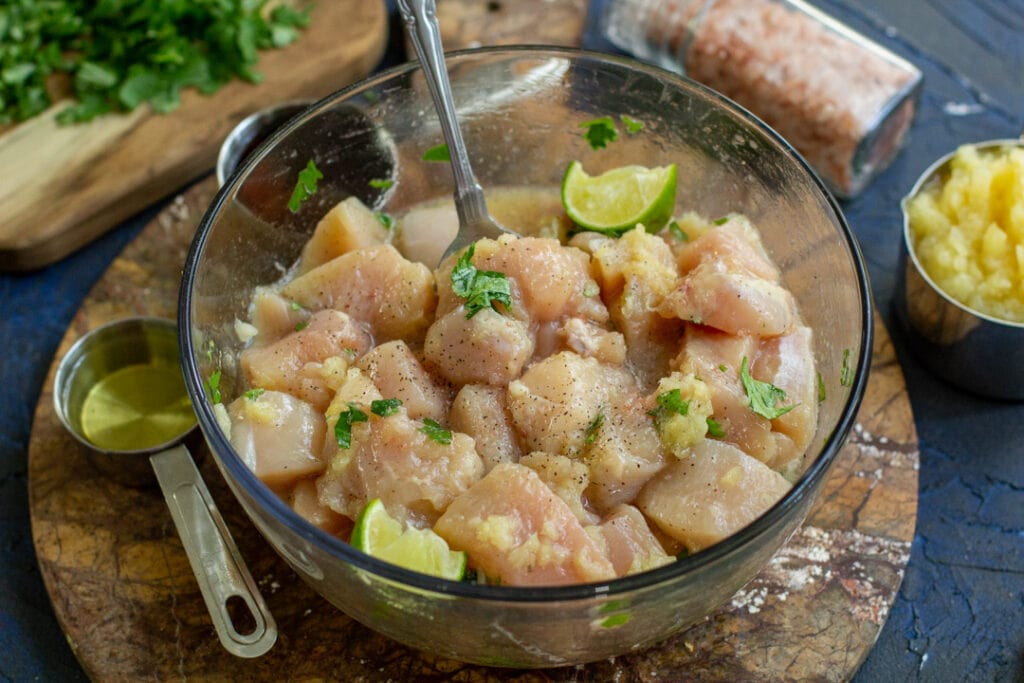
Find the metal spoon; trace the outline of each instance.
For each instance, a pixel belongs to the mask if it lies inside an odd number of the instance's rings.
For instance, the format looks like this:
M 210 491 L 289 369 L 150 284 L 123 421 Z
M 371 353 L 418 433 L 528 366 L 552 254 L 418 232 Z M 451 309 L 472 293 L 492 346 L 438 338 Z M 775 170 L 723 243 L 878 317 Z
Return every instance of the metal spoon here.
M 399 9 L 424 72 L 429 90 L 435 105 L 443 135 L 448 146 L 455 183 L 454 199 L 459 221 L 458 232 L 441 257 L 441 262 L 454 253 L 482 238 L 496 238 L 503 234 L 515 234 L 498 223 L 488 212 L 483 192 L 473 172 L 457 120 L 451 89 L 445 65 L 444 55 L 436 13 L 436 0 L 398 0 Z

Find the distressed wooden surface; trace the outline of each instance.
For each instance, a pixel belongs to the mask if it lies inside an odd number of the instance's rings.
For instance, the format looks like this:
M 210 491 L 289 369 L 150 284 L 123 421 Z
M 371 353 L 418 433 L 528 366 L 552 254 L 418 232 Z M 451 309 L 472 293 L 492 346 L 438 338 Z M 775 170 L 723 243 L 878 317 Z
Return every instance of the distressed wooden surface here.
M 758 680 L 838 680 L 850 677 L 874 642 L 901 581 L 913 533 L 917 498 L 917 440 L 903 380 L 884 326 L 879 325 L 871 379 L 857 425 L 807 523 L 751 584 L 702 622 L 649 651 L 581 667 L 539 672 L 517 672 L 464 665 L 410 650 L 354 622 L 307 587 L 261 539 L 231 495 L 210 458 L 201 457 L 200 469 L 278 623 L 281 638 L 269 654 L 253 662 L 232 657 L 220 647 L 159 490 L 126 488 L 103 476 L 83 448 L 61 429 L 51 405 L 55 363 L 81 334 L 112 319 L 141 314 L 174 317 L 181 264 L 198 220 L 215 189 L 212 177 L 188 190 L 149 223 L 96 284 L 66 332 L 37 407 L 29 451 L 29 489 L 33 536 L 41 570 L 59 621 L 87 674 L 95 680 L 415 680 L 525 681 Z

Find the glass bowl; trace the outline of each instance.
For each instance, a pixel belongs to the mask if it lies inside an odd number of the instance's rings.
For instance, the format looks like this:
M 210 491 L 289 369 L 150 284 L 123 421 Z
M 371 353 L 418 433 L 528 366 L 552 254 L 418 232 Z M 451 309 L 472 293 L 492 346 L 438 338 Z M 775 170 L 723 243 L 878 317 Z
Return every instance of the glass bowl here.
M 331 95 L 279 130 L 228 179 L 202 220 L 184 267 L 179 313 L 181 351 L 187 386 L 212 454 L 235 496 L 268 543 L 318 592 L 352 618 L 411 647 L 463 661 L 506 667 L 549 667 L 593 661 L 651 646 L 708 614 L 754 577 L 805 518 L 854 422 L 868 376 L 873 331 L 869 286 L 859 249 L 833 198 L 799 155 L 773 131 L 737 105 L 693 81 L 624 58 L 575 50 L 522 47 L 465 51 L 448 55 L 454 99 L 475 170 L 484 189 L 512 184 L 557 187 L 568 162 L 578 158 L 586 167 L 677 163 L 680 180 L 676 206 L 712 217 L 740 211 L 752 219 L 815 335 L 814 351 L 827 390 L 806 468 L 789 493 L 753 523 L 722 542 L 663 567 L 605 583 L 533 588 L 454 582 L 412 572 L 371 558 L 303 520 L 247 468 L 218 426 L 216 412 L 204 393 L 204 383 L 217 371 L 225 404 L 241 393 L 235 320 L 245 320 L 253 286 L 275 282 L 296 259 L 318 216 L 349 195 L 394 214 L 425 199 L 452 195 L 449 165 L 423 162 L 423 152 L 443 140 L 418 64 L 402 65 Z M 579 124 L 598 117 L 623 115 L 645 122 L 642 134 L 624 135 L 604 149 L 592 150 Z M 299 218 L 286 208 L 298 175 L 314 152 L 325 177 Z M 392 188 L 374 189 L 370 179 L 397 177 Z

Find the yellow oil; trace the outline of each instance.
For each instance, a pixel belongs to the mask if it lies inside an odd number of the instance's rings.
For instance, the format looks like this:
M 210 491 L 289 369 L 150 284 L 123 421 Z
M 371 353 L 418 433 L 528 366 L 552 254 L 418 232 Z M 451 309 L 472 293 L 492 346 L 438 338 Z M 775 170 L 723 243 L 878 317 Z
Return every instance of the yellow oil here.
M 82 432 L 89 441 L 102 449 L 116 451 L 140 450 L 160 445 L 185 434 L 195 424 L 195 416 L 187 395 L 179 367 L 153 363 L 129 365 L 105 376 L 89 390 L 82 404 L 81 419 Z

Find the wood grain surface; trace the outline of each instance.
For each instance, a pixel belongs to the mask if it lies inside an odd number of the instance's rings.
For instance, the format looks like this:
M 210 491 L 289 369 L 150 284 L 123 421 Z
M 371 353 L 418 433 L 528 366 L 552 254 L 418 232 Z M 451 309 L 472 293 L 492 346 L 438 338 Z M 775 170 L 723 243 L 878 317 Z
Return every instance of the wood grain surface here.
M 226 653 L 218 643 L 190 567 L 158 489 L 125 488 L 102 473 L 85 450 L 62 429 L 51 406 L 54 366 L 79 335 L 112 319 L 141 314 L 174 317 L 181 266 L 194 229 L 216 186 L 211 177 L 172 201 L 117 258 L 91 292 L 64 336 L 37 407 L 29 449 L 29 489 L 32 530 L 42 575 L 67 638 L 88 675 L 98 681 L 196 680 L 520 681 L 765 680 L 845 680 L 852 675 L 876 639 L 903 576 L 913 534 L 917 499 L 918 442 L 904 382 L 888 336 L 879 320 L 871 379 L 855 428 L 807 522 L 752 583 L 706 619 L 651 650 L 579 667 L 530 673 L 465 665 L 406 648 L 356 623 L 318 596 L 266 545 L 235 502 L 211 459 L 196 447 L 202 473 L 279 625 L 280 641 L 260 660 L 240 660 Z
M 259 85 L 234 80 L 210 97 L 190 89 L 182 94 L 182 106 L 167 115 L 157 115 L 145 105 L 130 113 L 105 115 L 87 123 L 60 127 L 54 118 L 64 104 L 56 104 L 42 114 L 0 134 L 0 270 L 25 270 L 41 267 L 64 256 L 135 213 L 211 171 L 220 142 L 241 119 L 259 109 L 282 101 L 319 98 L 369 73 L 378 64 L 386 44 L 388 20 L 384 0 L 331 0 L 315 4 L 310 26 L 301 33 L 298 41 L 284 49 L 262 51 L 257 69 L 265 78 Z

